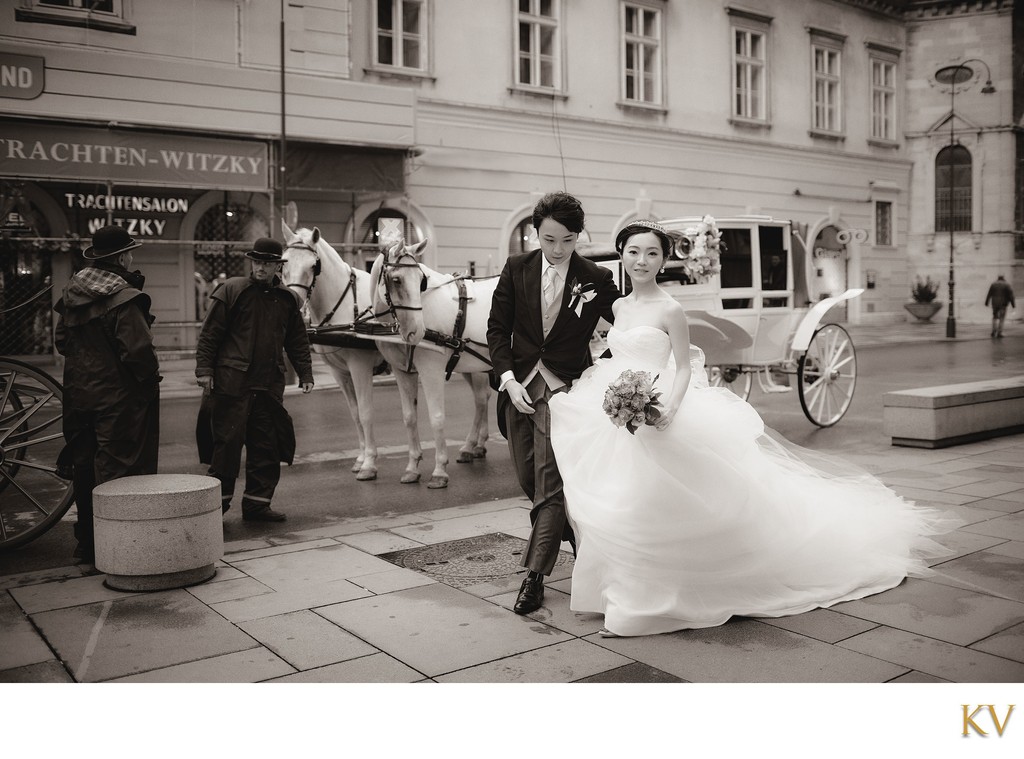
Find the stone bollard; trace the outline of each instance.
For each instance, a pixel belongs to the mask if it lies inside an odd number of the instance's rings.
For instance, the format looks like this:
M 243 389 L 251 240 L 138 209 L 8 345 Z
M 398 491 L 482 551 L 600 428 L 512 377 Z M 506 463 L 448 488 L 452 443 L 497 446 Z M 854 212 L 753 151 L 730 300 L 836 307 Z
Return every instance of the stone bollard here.
M 151 591 L 185 587 L 210 579 L 215 573 L 215 562 L 223 557 L 223 523 L 219 480 L 207 476 L 183 474 L 158 474 L 123 477 L 99 485 L 93 490 L 96 568 L 108 575 L 104 584 L 114 589 L 128 591 Z

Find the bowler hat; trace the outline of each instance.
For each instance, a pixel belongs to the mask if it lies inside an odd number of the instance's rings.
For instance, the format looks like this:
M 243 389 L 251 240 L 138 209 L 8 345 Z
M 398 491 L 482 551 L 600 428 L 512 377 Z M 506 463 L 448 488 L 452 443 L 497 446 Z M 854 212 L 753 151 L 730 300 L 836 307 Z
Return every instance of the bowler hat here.
M 92 236 L 92 245 L 83 251 L 83 258 L 93 260 L 110 257 L 133 249 L 143 245 L 128 234 L 122 227 L 115 225 L 108 225 L 97 230 Z
M 282 244 L 276 240 L 271 238 L 260 238 L 253 244 L 253 249 L 245 254 L 247 258 L 260 262 L 268 262 L 275 263 L 284 261 Z

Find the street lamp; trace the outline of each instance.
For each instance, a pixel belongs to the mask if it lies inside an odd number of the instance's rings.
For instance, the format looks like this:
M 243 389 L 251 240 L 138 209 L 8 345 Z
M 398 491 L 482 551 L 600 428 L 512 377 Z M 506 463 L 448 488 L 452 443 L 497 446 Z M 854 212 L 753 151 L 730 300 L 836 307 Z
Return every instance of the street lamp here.
M 991 74 L 988 64 L 980 59 L 972 58 L 957 64 L 943 67 L 936 71 L 935 80 L 950 87 L 951 102 L 950 125 L 950 162 L 953 155 L 952 150 L 955 146 L 955 97 L 957 85 L 968 82 L 974 77 L 974 70 L 967 64 L 978 63 L 985 67 L 987 75 L 985 86 L 980 90 L 984 94 L 990 94 L 996 91 L 992 83 Z M 949 257 L 949 277 L 948 286 L 949 300 L 946 325 L 946 338 L 956 337 L 956 325 L 954 309 L 954 292 L 955 288 L 954 265 L 954 180 L 955 173 L 951 162 L 949 166 L 949 193 L 947 219 L 950 246 Z

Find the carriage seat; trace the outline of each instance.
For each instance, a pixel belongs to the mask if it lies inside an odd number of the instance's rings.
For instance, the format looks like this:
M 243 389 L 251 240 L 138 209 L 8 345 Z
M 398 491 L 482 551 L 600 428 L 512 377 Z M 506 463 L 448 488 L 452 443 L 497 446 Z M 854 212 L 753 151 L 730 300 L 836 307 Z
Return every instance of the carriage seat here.
M 892 445 L 925 448 L 941 448 L 994 437 L 1024 432 L 1024 375 L 1012 377 L 904 390 L 886 393 L 883 400 L 885 433 L 891 437 Z

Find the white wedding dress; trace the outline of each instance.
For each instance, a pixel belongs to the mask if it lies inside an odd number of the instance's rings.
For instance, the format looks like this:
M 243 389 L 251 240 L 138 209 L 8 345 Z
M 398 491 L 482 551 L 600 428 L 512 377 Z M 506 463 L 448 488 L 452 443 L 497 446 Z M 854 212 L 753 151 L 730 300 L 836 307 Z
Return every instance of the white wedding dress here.
M 655 385 L 667 397 L 676 370 L 668 335 L 655 327 L 640 326 L 624 331 L 612 328 L 607 337 L 613 356 L 588 369 L 568 393 L 557 394 L 550 400 L 552 444 L 563 480 L 568 514 L 577 536 L 578 552 L 572 578 L 571 609 L 605 614 L 605 627 L 614 634 L 632 636 L 720 625 L 733 616 L 788 616 L 894 588 L 908 575 L 928 575 L 927 560 L 952 553 L 928 537 L 956 527 L 954 519 L 907 502 L 875 478 L 837 458 L 802 449 L 771 437 L 755 409 L 726 389 L 708 387 L 701 351 L 691 346 L 692 379 L 679 410 L 666 431 L 644 425 L 633 435 L 612 423 L 601 408 L 605 389 L 625 368 L 661 374 Z

